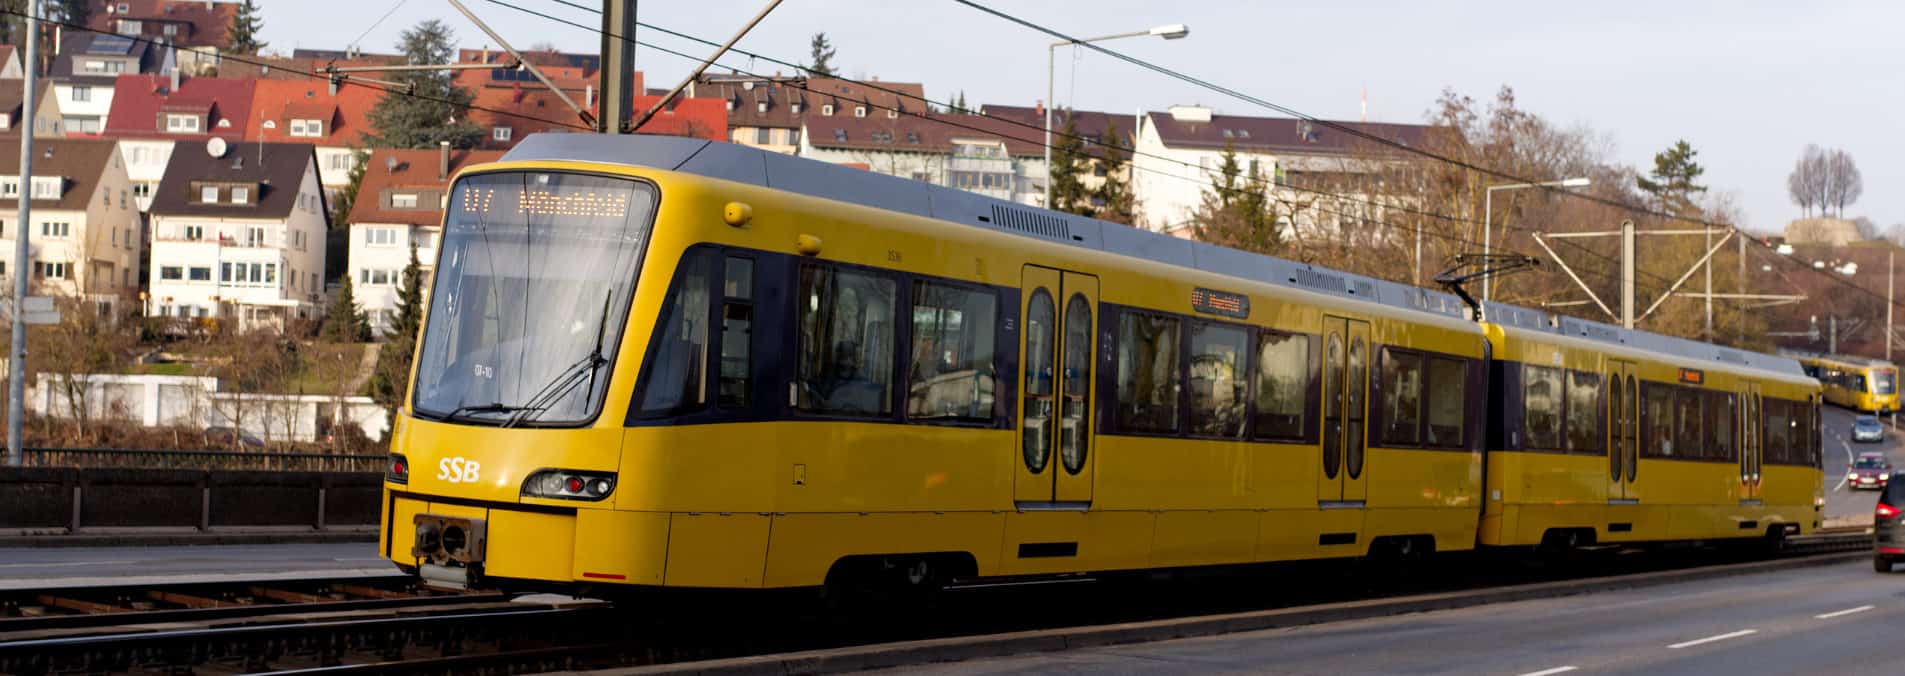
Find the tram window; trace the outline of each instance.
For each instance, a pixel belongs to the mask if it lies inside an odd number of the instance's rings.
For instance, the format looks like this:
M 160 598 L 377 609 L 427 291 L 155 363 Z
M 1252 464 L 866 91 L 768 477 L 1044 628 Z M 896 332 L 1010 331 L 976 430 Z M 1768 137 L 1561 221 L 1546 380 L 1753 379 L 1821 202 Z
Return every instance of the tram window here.
M 1704 397 L 1700 396 L 1700 391 L 1692 388 L 1680 388 L 1675 399 L 1676 440 L 1675 447 L 1681 457 L 1688 459 L 1698 459 L 1706 456 L 1707 452 L 1701 436 L 1702 404 Z
M 908 377 L 907 419 L 927 421 L 990 422 L 994 417 L 994 399 L 996 388 L 995 351 L 997 296 L 992 293 L 915 280 L 913 285 L 911 355 Z
M 1239 327 L 1200 323 L 1192 325 L 1190 340 L 1190 433 L 1197 436 L 1243 438 L 1248 383 L 1244 371 L 1248 342 L 1248 331 Z
M 1559 368 L 1531 366 L 1524 366 L 1524 406 L 1525 448 L 1552 450 L 1562 448 L 1563 407 L 1562 372 Z
M 752 304 L 748 301 L 752 296 L 753 260 L 729 256 L 726 260 L 723 287 L 726 299 L 723 304 L 720 361 L 718 372 L 717 395 L 719 405 L 726 408 L 745 408 L 749 405 L 751 386 L 751 342 Z
M 640 416 L 645 418 L 666 417 L 698 409 L 707 402 L 703 374 L 708 338 L 709 295 L 714 257 L 710 251 L 698 250 L 689 253 L 684 259 L 673 285 L 674 292 L 667 301 L 659 333 L 659 345 L 655 348 L 644 387 Z
M 1603 417 L 1605 410 L 1600 401 L 1601 379 L 1599 375 L 1584 372 L 1568 371 L 1567 376 L 1567 451 L 1598 454 L 1604 451 Z
M 890 416 L 896 283 L 892 280 L 865 273 L 806 264 L 801 270 L 798 303 L 799 344 L 796 409 L 813 413 L 854 416 Z
M 1646 436 L 1641 450 L 1644 457 L 1672 458 L 1676 456 L 1673 397 L 1673 387 L 1654 383 L 1642 384 Z
M 1709 431 L 1710 442 L 1703 457 L 1713 460 L 1731 460 L 1735 458 L 1733 447 L 1733 434 L 1737 423 L 1736 402 L 1735 395 L 1708 391 L 1705 412 L 1705 429 Z
M 1463 446 L 1463 434 L 1465 419 L 1467 372 L 1468 365 L 1465 361 L 1431 356 L 1428 360 L 1428 421 L 1426 445 L 1458 448 Z
M 1790 414 L 1788 404 L 1781 400 L 1767 398 L 1762 401 L 1764 428 L 1764 446 L 1761 454 L 1764 460 L 1783 465 L 1788 457 L 1790 435 Z
M 1175 432 L 1177 428 L 1177 407 L 1181 373 L 1178 367 L 1178 320 L 1130 312 L 1120 314 L 1119 327 L 1117 393 L 1115 420 L 1118 430 L 1141 432 Z
M 1423 381 L 1422 355 L 1395 351 L 1384 348 L 1380 365 L 1381 404 L 1384 423 L 1381 441 L 1391 444 L 1414 446 L 1420 443 Z
M 1285 333 L 1261 332 L 1256 362 L 1255 436 L 1259 438 L 1302 439 L 1305 432 L 1304 418 L 1311 378 L 1310 341 L 1309 336 Z

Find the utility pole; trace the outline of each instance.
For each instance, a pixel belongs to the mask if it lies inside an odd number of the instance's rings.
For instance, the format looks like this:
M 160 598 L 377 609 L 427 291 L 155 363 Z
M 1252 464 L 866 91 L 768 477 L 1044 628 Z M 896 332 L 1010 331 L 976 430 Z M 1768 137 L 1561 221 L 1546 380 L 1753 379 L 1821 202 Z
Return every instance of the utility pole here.
M 1635 322 L 1635 260 L 1636 256 L 1635 247 L 1636 227 L 1632 219 L 1622 221 L 1620 230 L 1622 253 L 1621 282 L 1621 324 L 1624 328 L 1633 329 Z
M 23 426 L 25 389 L 26 329 L 24 309 L 28 286 L 31 180 L 33 125 L 35 107 L 34 92 L 38 67 L 37 50 L 40 8 L 40 0 L 28 0 L 25 24 L 26 44 L 25 48 L 21 137 L 17 220 L 14 235 L 16 244 L 14 253 L 11 351 L 8 365 L 9 383 L 7 443 L 8 463 L 14 466 L 23 465 Z
M 1712 265 L 1710 259 L 1707 264 L 1703 266 L 1705 274 L 1705 329 L 1704 333 L 1709 343 L 1714 342 L 1713 311 Z M 1704 226 L 1707 250 L 1713 248 L 1711 226 Z
M 600 79 L 599 83 L 598 132 L 609 134 L 632 133 L 633 129 L 626 128 L 632 120 L 635 97 L 640 93 L 634 91 L 635 45 L 637 22 L 637 0 L 603 0 Z
M 1828 354 L 1837 354 L 1836 344 L 1837 336 L 1837 319 L 1836 314 L 1829 315 L 1829 333 Z
M 1745 237 L 1738 237 L 1738 261 L 1739 271 L 1737 284 L 1738 288 L 1737 292 L 1742 295 L 1746 295 L 1746 244 Z M 1737 344 L 1744 345 L 1746 307 L 1742 304 L 1737 321 L 1738 331 Z
M 1885 359 L 1888 362 L 1892 361 L 1893 335 L 1893 303 L 1894 291 L 1895 251 L 1888 251 L 1888 282 L 1886 308 L 1886 325 L 1884 333 Z

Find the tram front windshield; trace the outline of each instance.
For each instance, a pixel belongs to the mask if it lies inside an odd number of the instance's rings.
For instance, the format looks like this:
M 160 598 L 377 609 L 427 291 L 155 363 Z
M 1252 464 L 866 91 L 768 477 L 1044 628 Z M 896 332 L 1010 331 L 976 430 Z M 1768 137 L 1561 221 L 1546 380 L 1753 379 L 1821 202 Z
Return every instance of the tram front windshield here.
M 1896 371 L 1889 369 L 1875 369 L 1873 380 L 1874 393 L 1884 395 L 1896 392 Z
M 635 275 L 656 205 L 656 192 L 648 185 L 622 179 L 551 172 L 508 172 L 477 175 L 458 181 L 447 206 L 442 245 L 416 370 L 413 407 L 419 416 L 470 424 L 523 425 L 575 425 L 597 416 L 635 285 Z

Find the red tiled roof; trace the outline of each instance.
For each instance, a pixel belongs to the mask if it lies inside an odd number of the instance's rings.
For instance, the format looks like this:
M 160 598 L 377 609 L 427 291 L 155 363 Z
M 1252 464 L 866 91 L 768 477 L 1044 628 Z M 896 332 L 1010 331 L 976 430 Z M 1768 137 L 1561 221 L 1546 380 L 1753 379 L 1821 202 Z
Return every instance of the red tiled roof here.
M 538 84 L 507 88 L 486 88 L 477 90 L 469 115 L 471 120 L 485 131 L 482 148 L 509 149 L 528 134 L 543 132 L 576 132 L 583 123 L 556 95 Z M 644 133 L 693 137 L 719 141 L 727 138 L 726 112 L 723 102 L 715 99 L 695 98 L 678 98 L 672 107 L 659 113 L 637 132 Z M 659 96 L 635 96 L 634 109 L 639 113 L 660 100 Z M 491 131 L 494 127 L 509 127 L 511 132 L 509 141 L 496 141 Z
M 246 130 L 250 140 L 308 142 L 323 146 L 346 146 L 362 144 L 362 134 L 372 131 L 367 115 L 386 93 L 383 89 L 370 85 L 347 83 L 339 87 L 336 94 L 331 94 L 326 82 L 306 78 L 299 80 L 260 80 L 256 82 Z M 323 135 L 318 137 L 292 137 L 290 133 L 292 119 L 317 119 L 323 122 Z M 264 128 L 269 121 L 273 128 Z
M 152 74 L 118 76 L 105 134 L 111 136 L 193 139 L 214 135 L 230 139 L 251 138 L 247 127 L 256 81 L 203 77 L 183 77 L 178 92 L 170 91 L 170 77 Z M 200 134 L 167 133 L 159 114 L 172 108 L 211 113 Z
M 968 140 L 1003 141 L 1008 152 L 1015 156 L 1043 156 L 1042 130 L 1028 128 L 1008 121 L 976 115 L 928 113 L 923 117 L 905 114 L 890 118 L 884 112 L 870 111 L 865 118 L 852 116 L 852 110 L 838 111 L 832 116 L 815 115 L 806 117 L 804 138 L 815 147 L 894 152 L 947 153 L 954 151 L 954 139 Z
M 237 13 L 238 2 L 208 2 L 204 0 L 109 0 L 93 2 L 89 27 L 100 31 L 117 32 L 117 22 L 122 19 L 141 21 L 140 34 L 147 36 L 164 36 L 162 25 L 166 24 L 181 25 L 189 27 L 168 38 L 180 47 L 213 47 L 223 50 L 230 47 L 229 28 Z M 127 11 L 122 13 L 115 10 L 118 5 L 127 5 Z
M 1297 154 L 1349 154 L 1361 144 L 1375 143 L 1319 123 L 1291 118 L 1279 118 L 1212 115 L 1209 121 L 1180 120 L 1168 112 L 1149 112 L 1148 116 L 1165 146 L 1217 149 L 1230 145 L 1240 150 Z M 1414 146 L 1422 145 L 1432 127 L 1407 124 L 1358 122 L 1330 122 L 1380 138 Z
M 364 175 L 347 221 L 351 223 L 404 223 L 414 225 L 439 225 L 441 220 L 440 203 L 420 201 L 417 209 L 388 209 L 383 207 L 380 195 L 385 189 L 403 187 L 445 189 L 448 179 L 439 178 L 440 150 L 422 149 L 373 149 L 366 159 Z M 491 150 L 451 150 L 448 176 L 466 166 L 499 160 L 503 152 Z
M 737 127 L 799 128 L 804 120 L 820 117 L 824 104 L 833 104 L 838 115 L 843 109 L 849 116 L 856 105 L 867 104 L 872 111 L 882 112 L 895 108 L 908 112 L 922 112 L 926 110 L 923 85 L 918 83 L 872 81 L 861 83 L 829 78 L 763 78 L 715 75 L 706 75 L 692 86 L 694 96 L 722 99 L 732 102 L 729 122 Z M 791 104 L 801 104 L 801 112 L 795 113 Z

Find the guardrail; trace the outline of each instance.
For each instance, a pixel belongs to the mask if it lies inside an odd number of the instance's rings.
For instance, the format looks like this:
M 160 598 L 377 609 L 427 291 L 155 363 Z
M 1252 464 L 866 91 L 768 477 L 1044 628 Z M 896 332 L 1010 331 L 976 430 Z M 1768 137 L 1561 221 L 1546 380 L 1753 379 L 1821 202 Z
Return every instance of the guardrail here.
M 373 527 L 379 515 L 382 474 L 377 472 L 244 471 L 212 470 L 45 467 L 0 467 L 0 530 L 24 534 L 74 534 L 120 530 L 229 531 L 276 527 L 307 531 Z
M 232 470 L 340 472 L 382 472 L 389 456 L 384 454 L 279 453 L 196 450 L 167 450 L 80 448 L 25 448 L 21 465 L 29 467 L 49 467 Z

